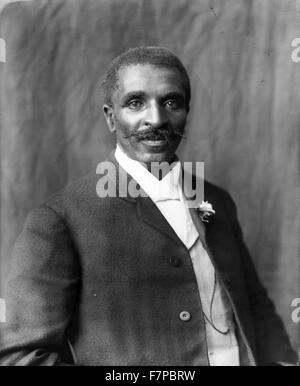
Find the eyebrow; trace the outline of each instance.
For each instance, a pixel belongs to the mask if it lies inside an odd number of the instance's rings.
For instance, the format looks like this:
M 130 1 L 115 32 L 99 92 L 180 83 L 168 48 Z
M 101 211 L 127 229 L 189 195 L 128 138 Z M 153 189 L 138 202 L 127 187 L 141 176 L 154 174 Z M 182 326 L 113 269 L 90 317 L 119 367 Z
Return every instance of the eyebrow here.
M 122 102 L 125 102 L 131 99 L 136 98 L 144 98 L 146 97 L 146 93 L 143 91 L 138 90 L 134 91 L 131 91 L 126 94 L 122 97 Z M 173 91 L 161 96 L 162 101 L 163 100 L 170 99 L 180 99 L 184 101 L 185 100 L 185 96 L 183 93 L 175 91 Z
M 185 100 L 185 95 L 183 93 L 179 92 L 170 92 L 165 95 L 164 95 L 162 99 L 180 99 Z
M 146 93 L 142 91 L 140 91 L 136 90 L 138 91 L 133 91 L 129 92 L 122 97 L 122 101 L 127 101 L 133 98 L 142 98 L 146 96 Z

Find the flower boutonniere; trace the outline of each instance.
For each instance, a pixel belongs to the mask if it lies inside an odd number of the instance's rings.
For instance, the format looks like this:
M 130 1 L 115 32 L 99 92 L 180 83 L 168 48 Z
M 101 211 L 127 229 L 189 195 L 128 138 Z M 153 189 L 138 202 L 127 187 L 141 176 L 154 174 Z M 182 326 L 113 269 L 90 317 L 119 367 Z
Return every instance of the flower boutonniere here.
M 201 221 L 206 222 L 208 223 L 209 221 L 210 216 L 214 215 L 215 213 L 215 211 L 212 206 L 208 201 L 202 201 L 201 204 L 198 204 L 197 210 L 200 216 Z

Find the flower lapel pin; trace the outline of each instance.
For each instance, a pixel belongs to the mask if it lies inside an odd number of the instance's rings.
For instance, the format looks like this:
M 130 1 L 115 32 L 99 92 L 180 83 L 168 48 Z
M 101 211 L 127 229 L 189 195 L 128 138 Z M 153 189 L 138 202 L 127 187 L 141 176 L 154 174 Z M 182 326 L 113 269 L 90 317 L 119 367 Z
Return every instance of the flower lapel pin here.
M 200 205 L 199 203 L 198 206 L 196 209 L 199 214 L 201 221 L 206 222 L 208 223 L 209 221 L 210 216 L 214 215 L 215 213 L 215 211 L 212 206 L 208 201 L 202 201 Z

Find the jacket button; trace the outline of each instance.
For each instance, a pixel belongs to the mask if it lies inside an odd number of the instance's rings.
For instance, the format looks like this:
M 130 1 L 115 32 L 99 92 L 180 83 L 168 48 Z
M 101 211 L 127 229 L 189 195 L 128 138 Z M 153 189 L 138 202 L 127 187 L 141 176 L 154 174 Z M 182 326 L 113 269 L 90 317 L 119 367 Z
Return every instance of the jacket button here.
M 170 260 L 170 264 L 175 267 L 179 267 L 181 263 L 180 259 L 176 257 L 171 257 Z
M 190 320 L 191 318 L 191 314 L 187 311 L 182 311 L 181 313 L 180 311 L 179 317 L 181 320 L 186 322 Z

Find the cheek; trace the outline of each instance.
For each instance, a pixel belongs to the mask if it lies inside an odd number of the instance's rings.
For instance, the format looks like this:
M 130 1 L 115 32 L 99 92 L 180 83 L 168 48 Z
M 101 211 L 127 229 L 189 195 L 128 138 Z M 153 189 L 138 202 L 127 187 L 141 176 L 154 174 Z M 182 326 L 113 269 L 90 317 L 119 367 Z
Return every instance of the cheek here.
M 173 126 L 177 128 L 177 129 L 184 128 L 186 124 L 187 120 L 187 114 L 181 114 L 179 115 L 174 115 L 172 118 L 172 122 Z
M 134 129 L 135 129 L 140 125 L 140 121 L 136 116 L 125 114 L 123 114 L 116 117 L 116 129 L 120 131 L 128 133 Z

